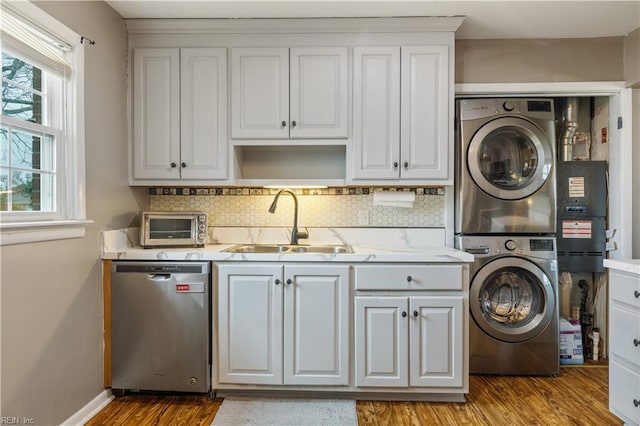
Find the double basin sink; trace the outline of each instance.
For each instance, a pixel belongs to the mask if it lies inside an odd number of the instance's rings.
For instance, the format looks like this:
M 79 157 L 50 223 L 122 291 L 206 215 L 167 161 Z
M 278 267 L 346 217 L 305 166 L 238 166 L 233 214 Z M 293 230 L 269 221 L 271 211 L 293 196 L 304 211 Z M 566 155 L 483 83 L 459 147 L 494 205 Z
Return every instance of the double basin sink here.
M 303 253 L 314 254 L 329 254 L 354 253 L 351 247 L 347 245 L 303 245 L 281 244 L 238 244 L 223 251 L 226 252 L 235 253 L 276 254 L 299 254 Z

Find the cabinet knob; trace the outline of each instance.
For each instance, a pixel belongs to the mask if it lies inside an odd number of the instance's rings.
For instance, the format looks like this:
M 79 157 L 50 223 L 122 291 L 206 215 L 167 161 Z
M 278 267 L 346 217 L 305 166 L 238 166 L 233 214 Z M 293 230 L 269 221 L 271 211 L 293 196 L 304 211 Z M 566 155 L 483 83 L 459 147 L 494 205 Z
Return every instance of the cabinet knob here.
M 403 164 L 403 165 L 405 169 L 408 168 L 409 164 L 406 160 Z
M 187 166 L 188 165 L 184 162 L 182 162 L 181 165 L 182 168 L 186 168 Z
M 295 120 L 293 121 L 292 121 L 291 125 L 293 126 L 291 127 L 295 127 L 297 123 Z
M 393 165 L 394 169 L 397 169 L 399 164 L 397 163 L 399 162 L 394 162 Z
M 416 310 L 413 311 L 413 316 L 416 317 L 420 316 L 419 315 L 418 311 Z
M 280 280 L 279 279 L 275 279 L 274 283 L 276 284 L 274 285 L 279 285 L 280 284 Z
M 286 121 L 282 121 L 281 124 L 282 127 L 286 127 Z
M 171 162 L 170 166 L 172 167 L 170 168 L 174 168 L 178 165 L 174 162 Z
M 407 281 L 408 282 L 412 282 L 412 278 L 409 274 L 409 277 L 408 275 L 406 279 Z
M 407 317 L 407 313 L 406 311 L 402 311 L 401 315 L 402 315 L 403 318 Z
M 639 407 L 640 405 L 640 400 L 635 399 L 634 398 L 633 403 L 635 407 Z
M 633 339 L 633 342 L 634 346 L 638 347 L 639 345 L 640 347 L 640 339 Z
M 636 291 L 638 290 L 634 291 L 634 297 L 636 298 L 640 298 L 640 291 Z
M 286 282 L 287 285 L 291 285 L 292 284 L 292 280 L 291 279 L 287 279 Z

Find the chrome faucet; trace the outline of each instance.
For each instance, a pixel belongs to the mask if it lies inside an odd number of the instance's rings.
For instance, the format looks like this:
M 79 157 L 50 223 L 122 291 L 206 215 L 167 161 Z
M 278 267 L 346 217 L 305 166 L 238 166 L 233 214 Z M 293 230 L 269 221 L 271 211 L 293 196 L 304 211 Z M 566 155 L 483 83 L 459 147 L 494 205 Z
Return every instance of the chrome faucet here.
M 293 191 L 289 189 L 282 189 L 278 191 L 269 209 L 269 213 L 275 213 L 277 203 L 280 195 L 284 192 L 288 193 L 293 197 L 294 201 L 294 218 L 292 231 L 290 244 L 294 245 L 298 245 L 298 239 L 305 239 L 309 237 L 307 231 L 299 231 L 297 227 L 298 211 L 298 202 L 297 197 Z

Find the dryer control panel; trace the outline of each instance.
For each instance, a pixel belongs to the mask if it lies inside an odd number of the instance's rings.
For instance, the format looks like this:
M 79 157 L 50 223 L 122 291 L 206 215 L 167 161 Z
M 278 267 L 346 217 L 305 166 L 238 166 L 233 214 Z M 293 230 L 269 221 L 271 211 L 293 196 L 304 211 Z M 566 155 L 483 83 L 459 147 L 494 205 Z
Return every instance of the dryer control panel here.
M 553 99 L 502 98 L 489 99 L 484 98 L 482 99 L 461 99 L 459 102 L 459 116 L 460 120 L 471 120 L 499 115 L 504 115 L 523 114 L 530 118 L 537 119 L 546 119 L 555 120 Z

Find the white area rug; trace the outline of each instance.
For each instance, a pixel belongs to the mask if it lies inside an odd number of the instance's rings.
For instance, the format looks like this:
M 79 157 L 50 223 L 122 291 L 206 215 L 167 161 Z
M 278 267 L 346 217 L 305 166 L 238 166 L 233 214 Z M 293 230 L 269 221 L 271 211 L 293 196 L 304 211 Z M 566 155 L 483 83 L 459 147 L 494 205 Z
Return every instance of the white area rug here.
M 212 426 L 258 425 L 283 426 L 323 425 L 330 426 L 357 426 L 356 402 L 352 400 L 320 399 L 274 398 L 226 397 L 223 402 L 213 421 Z

